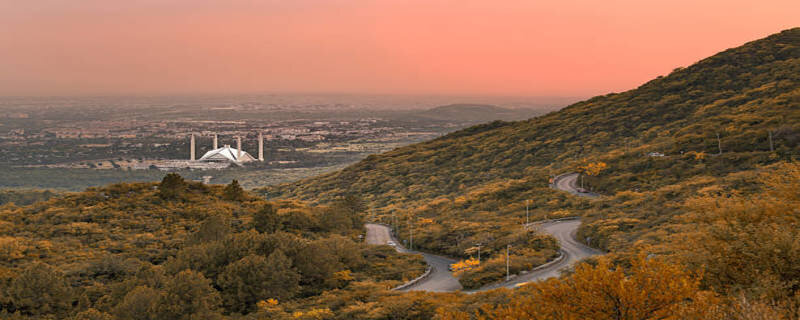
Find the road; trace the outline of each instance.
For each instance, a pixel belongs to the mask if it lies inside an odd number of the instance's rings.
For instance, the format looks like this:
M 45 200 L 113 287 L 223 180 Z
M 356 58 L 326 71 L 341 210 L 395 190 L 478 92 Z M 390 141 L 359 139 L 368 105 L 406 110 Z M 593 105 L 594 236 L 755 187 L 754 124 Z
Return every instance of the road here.
M 602 254 L 602 252 L 584 245 L 574 238 L 580 223 L 579 219 L 559 221 L 550 221 L 542 223 L 532 223 L 530 226 L 555 237 L 559 242 L 563 259 L 538 270 L 517 276 L 509 281 L 492 284 L 470 292 L 471 293 L 484 291 L 502 287 L 513 288 L 523 283 L 542 280 L 554 277 L 558 277 L 563 270 L 569 268 L 582 259 L 595 255 Z M 394 247 L 400 252 L 422 254 L 432 270 L 430 276 L 402 290 L 444 292 L 457 291 L 463 289 L 458 281 L 449 270 L 449 265 L 457 261 L 446 257 L 408 250 L 402 247 L 397 240 L 393 238 L 387 226 L 376 224 L 367 224 L 367 244 L 387 244 L 390 240 L 398 244 Z M 554 180 L 553 187 L 560 190 L 566 191 L 578 196 L 589 197 L 599 197 L 596 193 L 586 192 L 582 193 L 577 190 L 578 173 L 572 173 L 559 176 Z
M 533 223 L 531 225 L 541 231 L 552 235 L 558 240 L 561 247 L 561 253 L 565 256 L 559 261 L 549 265 L 547 267 L 514 277 L 509 281 L 488 285 L 474 291 L 479 292 L 498 288 L 502 287 L 513 288 L 520 284 L 528 282 L 537 281 L 559 276 L 562 271 L 569 268 L 579 261 L 588 257 L 603 253 L 599 251 L 586 246 L 575 240 L 575 234 L 581 223 L 580 220 L 555 221 L 547 222 L 539 224 Z
M 553 187 L 557 189 L 571 193 L 574 195 L 588 197 L 597 197 L 600 195 L 595 193 L 589 192 L 578 192 L 578 183 L 579 173 L 570 173 L 556 177 L 553 183 Z
M 418 254 L 421 254 L 431 268 L 431 272 L 429 276 L 418 282 L 401 290 L 402 291 L 420 291 L 443 292 L 449 292 L 461 290 L 462 286 L 449 270 L 449 266 L 457 260 L 441 256 L 406 249 L 401 245 L 399 241 L 392 236 L 388 226 L 377 224 L 366 224 L 367 233 L 366 240 L 367 244 L 381 245 L 386 244 L 391 240 L 396 244 L 395 248 L 398 252 Z

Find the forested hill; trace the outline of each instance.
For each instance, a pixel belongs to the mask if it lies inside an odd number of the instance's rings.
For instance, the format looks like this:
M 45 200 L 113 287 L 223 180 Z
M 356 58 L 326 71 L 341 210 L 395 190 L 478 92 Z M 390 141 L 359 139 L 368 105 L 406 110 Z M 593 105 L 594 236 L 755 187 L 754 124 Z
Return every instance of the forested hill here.
M 271 197 L 287 197 L 323 201 L 350 193 L 359 194 L 379 207 L 444 196 L 454 197 L 484 184 L 511 179 L 547 179 L 546 174 L 569 171 L 583 158 L 604 160 L 617 178 L 595 183 L 597 189 L 608 192 L 623 189 L 654 189 L 677 178 L 684 169 L 695 173 L 719 174 L 796 157 L 800 140 L 800 28 L 794 28 L 717 54 L 686 68 L 675 69 L 671 74 L 652 80 L 633 90 L 600 96 L 574 104 L 556 112 L 520 122 L 494 122 L 465 129 L 434 140 L 405 147 L 370 157 L 341 171 L 263 190 Z M 635 172 L 654 167 L 651 159 L 642 155 L 651 152 L 660 152 L 673 157 L 674 161 L 643 177 Z M 698 168 L 692 160 L 720 153 L 719 161 Z M 771 133 L 774 152 L 769 152 Z

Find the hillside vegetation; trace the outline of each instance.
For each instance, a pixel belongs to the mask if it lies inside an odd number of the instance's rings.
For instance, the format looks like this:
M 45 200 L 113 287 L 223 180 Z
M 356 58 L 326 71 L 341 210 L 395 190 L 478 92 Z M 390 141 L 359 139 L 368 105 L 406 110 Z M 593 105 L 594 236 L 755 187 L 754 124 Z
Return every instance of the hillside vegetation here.
M 727 235 L 761 235 L 747 243 L 725 242 L 715 227 L 729 218 L 704 203 L 739 199 L 729 210 L 739 210 L 749 198 L 772 197 L 781 204 L 769 211 L 791 216 L 792 195 L 777 197 L 767 192 L 773 187 L 760 181 L 765 177 L 791 176 L 800 152 L 800 28 L 795 28 L 728 50 L 648 82 L 633 90 L 596 97 L 552 113 L 521 122 L 492 122 L 465 129 L 434 140 L 372 156 L 346 169 L 314 178 L 258 190 L 271 198 L 294 198 L 323 203 L 352 193 L 361 196 L 376 212 L 371 218 L 394 224 L 400 238 L 409 239 L 413 227 L 415 247 L 465 258 L 474 255 L 474 245 L 482 242 L 491 261 L 526 219 L 525 208 L 529 199 L 531 220 L 567 216 L 584 216 L 578 238 L 610 253 L 606 259 L 623 268 L 629 267 L 640 253 L 664 256 L 671 263 L 686 264 L 694 272 L 713 276 L 698 277 L 698 289 L 728 297 L 742 297 L 741 303 L 755 301 L 784 310 L 795 317 L 797 285 L 788 278 L 800 271 L 793 261 L 796 242 L 791 229 L 798 229 L 795 221 L 788 230 L 775 230 L 776 226 L 766 225 L 773 232 L 784 235 L 788 242 L 768 242 L 765 234 L 737 225 L 735 230 L 723 228 Z M 548 187 L 549 177 L 566 172 L 581 172 L 584 186 L 606 196 L 596 200 L 579 199 Z M 712 265 L 682 249 L 687 243 L 717 245 L 705 250 L 737 258 L 708 270 Z M 770 264 L 756 264 L 747 276 L 733 275 L 736 264 L 748 264 L 754 247 L 781 252 Z M 797 179 L 782 181 L 797 189 Z M 704 234 L 709 237 L 705 243 L 696 239 Z M 757 218 L 743 215 L 741 222 Z M 700 222 L 710 228 L 697 230 Z
M 0 207 L 0 319 L 10 313 L 20 317 L 64 319 L 79 315 L 93 319 L 213 319 L 257 313 L 264 306 L 287 305 L 334 291 L 365 287 L 385 290 L 421 275 L 426 267 L 420 256 L 398 254 L 390 246 L 368 246 L 361 242 L 364 208 L 358 198 L 343 198 L 324 207 L 310 207 L 291 201 L 268 202 L 251 196 L 236 183 L 225 186 L 211 186 L 185 181 L 177 174 L 169 174 L 159 183 L 118 184 L 54 198 L 28 206 L 7 205 Z
M 651 160 L 641 155 L 645 152 L 660 152 L 674 156 L 689 153 L 719 154 L 717 133 L 720 137 L 723 154 L 740 153 L 761 163 L 768 163 L 796 156 L 800 138 L 800 42 L 800 28 L 789 30 L 715 55 L 686 68 L 679 68 L 666 77 L 661 77 L 627 92 L 596 97 L 543 116 L 520 122 L 494 122 L 465 129 L 434 140 L 405 147 L 370 157 L 341 171 L 267 189 L 271 197 L 288 197 L 318 201 L 353 193 L 363 194 L 368 202 L 380 207 L 411 201 L 465 193 L 469 188 L 501 179 L 547 179 L 543 176 L 531 177 L 527 168 L 551 166 L 557 173 L 579 159 L 614 155 L 616 160 L 645 165 Z M 600 190 L 607 192 L 637 188 L 653 189 L 679 177 L 662 174 L 654 180 L 635 171 L 620 184 L 606 185 Z M 722 174 L 743 168 L 725 164 L 707 168 L 711 173 Z M 758 159 L 759 154 L 770 155 L 769 131 L 772 131 L 775 159 Z M 755 163 L 735 159 L 736 164 L 753 167 Z M 670 165 L 676 172 L 682 166 Z
M 785 31 L 723 52 L 626 92 L 593 98 L 546 115 L 521 122 L 493 122 L 459 131 L 437 139 L 370 157 L 343 170 L 316 178 L 257 190 L 270 201 L 243 191 L 237 182 L 226 186 L 205 186 L 170 174 L 159 183 L 119 184 L 55 198 L 27 206 L 5 205 L 0 208 L 0 318 L 105 319 L 710 319 L 800 319 L 800 162 L 800 28 Z M 461 273 L 461 282 L 471 288 L 498 279 L 499 258 L 510 243 L 514 270 L 529 268 L 554 257 L 553 239 L 521 228 L 524 221 L 580 215 L 584 223 L 577 238 L 609 253 L 584 263 L 557 279 L 479 294 L 400 292 L 386 290 L 423 272 L 421 257 L 397 254 L 389 246 L 366 246 L 358 241 L 365 220 L 392 224 L 401 240 L 414 240 L 414 247 L 464 258 L 473 257 L 480 242 L 483 263 Z M 597 199 L 582 199 L 548 187 L 549 176 L 577 170 L 586 186 L 605 195 Z M 297 199 L 318 203 L 314 207 Z

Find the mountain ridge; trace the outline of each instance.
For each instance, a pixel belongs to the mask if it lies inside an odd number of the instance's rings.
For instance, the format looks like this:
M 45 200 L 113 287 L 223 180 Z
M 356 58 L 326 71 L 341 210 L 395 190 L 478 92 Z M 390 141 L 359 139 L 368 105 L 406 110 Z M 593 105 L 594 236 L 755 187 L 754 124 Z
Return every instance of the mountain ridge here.
M 342 170 L 322 176 L 264 189 L 270 196 L 299 198 L 307 200 L 332 199 L 350 193 L 361 194 L 381 207 L 397 201 L 400 194 L 406 200 L 418 200 L 462 192 L 466 189 L 500 179 L 523 179 L 525 169 L 534 166 L 562 170 L 582 158 L 601 157 L 612 151 L 634 146 L 667 153 L 694 152 L 713 153 L 720 146 L 730 152 L 754 151 L 748 146 L 757 145 L 764 151 L 769 130 L 784 133 L 778 139 L 777 148 L 784 160 L 795 154 L 798 114 L 790 107 L 800 102 L 800 28 L 795 28 L 718 53 L 686 68 L 679 68 L 668 75 L 651 80 L 632 90 L 599 96 L 573 104 L 561 110 L 527 120 L 507 123 L 495 122 L 464 129 L 436 139 L 368 157 L 360 162 Z M 473 177 L 463 177 L 464 172 L 474 173 Z M 640 188 L 646 184 L 624 186 Z M 757 137 L 753 135 L 754 130 L 761 132 Z M 735 126 L 742 130 L 728 130 Z

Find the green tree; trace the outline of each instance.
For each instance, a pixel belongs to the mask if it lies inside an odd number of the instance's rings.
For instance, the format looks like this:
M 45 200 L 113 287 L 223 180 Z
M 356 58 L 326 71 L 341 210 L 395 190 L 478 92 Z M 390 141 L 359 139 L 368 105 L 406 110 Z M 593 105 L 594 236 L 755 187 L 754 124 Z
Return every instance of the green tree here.
M 349 194 L 335 204 L 334 206 L 343 209 L 349 217 L 352 223 L 352 228 L 360 228 L 364 223 L 364 214 L 367 210 L 367 207 L 363 199 L 358 196 L 353 194 Z
M 201 273 L 190 270 L 185 270 L 174 276 L 174 278 L 167 282 L 164 289 L 164 294 L 161 298 L 157 310 L 158 319 L 215 319 L 221 317 L 217 311 L 221 301 L 219 293 L 211 285 L 211 281 L 204 277 Z
M 275 249 L 266 259 L 257 255 L 250 255 L 226 267 L 217 282 L 223 289 L 223 296 L 225 303 L 229 310 L 246 313 L 254 310 L 255 304 L 259 301 L 271 298 L 283 301 L 291 298 L 299 292 L 299 285 L 300 275 L 292 266 L 292 260 L 279 249 Z
M 255 311 L 257 302 L 270 298 L 282 300 L 289 298 L 296 292 L 298 275 L 292 270 L 287 270 L 285 263 L 289 259 L 279 257 L 274 254 L 270 256 L 275 265 L 270 264 L 264 256 L 254 255 L 249 255 L 227 266 L 220 275 L 217 282 L 222 289 L 223 302 L 227 310 L 246 314 Z
M 225 239 L 231 232 L 231 228 L 229 218 L 223 214 L 215 214 L 206 218 L 200 225 L 197 231 L 191 235 L 190 242 L 194 244 L 215 241 L 219 241 Z
M 148 320 L 155 319 L 155 312 L 161 298 L 162 293 L 158 290 L 145 286 L 138 286 L 127 293 L 121 302 L 114 308 L 113 312 L 119 319 L 138 320 Z
M 7 293 L 14 308 L 24 314 L 40 315 L 45 314 L 59 314 L 69 309 L 73 300 L 73 293 L 60 271 L 49 265 L 37 262 L 23 270 L 21 274 L 12 281 Z
M 324 230 L 331 232 L 337 232 L 343 234 L 347 233 L 352 230 L 353 222 L 349 212 L 345 208 L 338 206 L 333 206 L 335 207 L 328 208 L 322 211 L 319 219 L 320 223 L 320 227 Z
M 107 313 L 91 308 L 79 313 L 73 318 L 76 320 L 114 320 L 113 316 Z M 127 319 L 129 318 L 124 318 Z
M 177 199 L 183 194 L 187 187 L 187 183 L 179 174 L 175 173 L 170 173 L 163 177 L 161 182 L 158 186 L 158 194 L 161 198 L 166 199 Z
M 260 210 L 256 211 L 253 215 L 253 227 L 258 231 L 262 233 L 272 233 L 279 230 L 282 226 L 282 221 L 276 210 L 272 204 L 269 203 L 264 205 Z
M 234 179 L 231 183 L 226 186 L 223 191 L 223 199 L 230 201 L 241 201 L 245 200 L 245 192 L 236 179 Z

